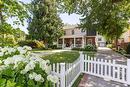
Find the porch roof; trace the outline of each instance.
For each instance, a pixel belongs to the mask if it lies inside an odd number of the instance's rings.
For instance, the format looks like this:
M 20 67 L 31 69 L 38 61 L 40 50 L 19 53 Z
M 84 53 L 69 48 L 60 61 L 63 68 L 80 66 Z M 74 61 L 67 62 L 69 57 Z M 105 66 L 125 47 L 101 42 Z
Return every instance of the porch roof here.
M 81 38 L 86 36 L 84 35 L 69 35 L 65 36 L 60 37 L 62 38 Z

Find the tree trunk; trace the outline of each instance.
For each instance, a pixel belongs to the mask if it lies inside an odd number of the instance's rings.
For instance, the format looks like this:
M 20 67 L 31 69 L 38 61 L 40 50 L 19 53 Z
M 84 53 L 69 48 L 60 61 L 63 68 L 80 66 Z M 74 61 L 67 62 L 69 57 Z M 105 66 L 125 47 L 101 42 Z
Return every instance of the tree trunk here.
M 116 50 L 118 50 L 118 38 L 116 36 L 115 43 Z
M 1 8 L 0 10 L 0 24 L 4 23 L 3 22 L 3 18 Z

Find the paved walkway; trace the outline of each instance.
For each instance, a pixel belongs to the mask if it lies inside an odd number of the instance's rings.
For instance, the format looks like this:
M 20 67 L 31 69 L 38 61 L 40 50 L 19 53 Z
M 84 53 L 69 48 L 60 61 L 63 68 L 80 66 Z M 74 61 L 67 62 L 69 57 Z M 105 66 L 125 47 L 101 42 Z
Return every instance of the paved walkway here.
M 129 87 L 124 85 L 126 84 L 117 83 L 119 82 L 110 81 L 106 81 L 102 78 L 97 77 L 85 74 L 84 75 L 78 87 Z M 126 58 L 123 56 L 115 52 L 108 48 L 104 47 L 100 47 L 99 49 L 98 47 L 98 51 L 96 55 L 97 58 L 101 58 L 105 59 L 103 58 L 110 59 L 115 59 L 116 61 L 116 63 L 122 64 L 126 64 Z
M 115 59 L 116 61 L 116 63 L 122 64 L 126 64 L 127 60 L 127 58 L 120 54 L 111 50 L 112 49 L 104 47 L 100 47 L 99 46 L 98 51 L 96 55 L 97 58 L 101 58 L 105 59 L 103 58 L 110 59 Z

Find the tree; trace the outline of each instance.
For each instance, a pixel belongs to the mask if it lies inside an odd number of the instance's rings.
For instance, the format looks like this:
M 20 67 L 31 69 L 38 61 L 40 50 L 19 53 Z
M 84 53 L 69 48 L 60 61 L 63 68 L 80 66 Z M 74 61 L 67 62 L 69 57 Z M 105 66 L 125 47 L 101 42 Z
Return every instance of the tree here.
M 16 44 L 17 44 L 18 41 L 26 39 L 25 38 L 26 34 L 18 28 L 16 29 L 13 28 L 10 24 L 4 23 L 3 23 L 1 27 L 0 25 L 0 32 L 1 30 L 0 35 L 0 46 L 12 46 Z
M 21 23 L 23 24 L 24 18 L 25 20 L 28 16 L 27 9 L 26 10 L 26 5 L 24 3 L 17 0 L 0 0 L 0 33 L 2 38 L 1 41 L 2 39 L 1 43 L 2 41 L 2 46 L 4 46 L 4 43 L 5 45 L 8 39 L 6 37 L 10 35 L 13 35 L 13 31 L 14 33 L 12 26 L 6 22 L 8 18 L 16 18 L 16 20 L 11 20 L 15 23 L 13 24 L 17 24 L 17 25 Z M 14 36 L 11 36 L 13 39 L 14 41 Z
M 13 29 L 13 34 L 15 38 L 15 39 L 17 42 L 22 41 L 24 41 L 26 37 L 26 35 L 24 31 L 20 30 L 20 28 L 15 28 L 17 29 Z
M 117 2 L 113 1 L 115 2 L 108 0 L 102 0 L 104 1 L 97 0 L 95 1 L 93 0 L 87 4 L 86 5 L 88 9 L 84 10 L 83 13 L 87 12 L 86 13 L 86 14 L 82 20 L 81 18 L 81 22 L 80 27 L 82 27 L 84 29 L 97 29 L 97 31 L 101 34 L 106 36 L 107 37 L 113 39 L 111 40 L 115 40 L 116 44 L 116 48 L 117 48 L 118 38 L 120 38 L 120 37 L 124 31 L 124 27 L 125 29 L 128 25 L 129 14 L 130 10 L 129 6 L 129 1 L 124 0 Z
M 116 40 L 116 47 L 117 45 L 117 41 L 118 39 L 124 31 L 124 27 L 125 29 L 128 25 L 128 23 L 127 22 L 130 17 L 130 1 L 128 0 L 79 0 L 73 1 L 75 0 L 69 0 L 71 1 L 65 0 L 67 1 L 63 1 L 63 5 L 60 5 L 61 8 L 62 6 L 63 11 L 72 13 L 74 12 L 78 14 L 82 15 L 81 22 L 79 26 L 83 29 L 96 29 L 100 34 L 104 35 L 108 38 L 111 38 L 112 40 Z M 71 4 L 72 2 L 78 4 Z
M 24 19 L 28 17 L 26 6 L 24 3 L 17 0 L 0 0 L 0 22 L 2 23 L 6 21 L 6 19 L 7 19 L 11 17 L 17 17 L 17 20 L 14 22 L 20 22 L 18 21 L 23 22 Z
M 33 16 L 28 28 L 29 34 L 31 38 L 32 39 L 41 40 L 45 42 L 46 43 L 52 44 L 52 42 L 56 40 L 58 38 L 63 34 L 62 27 L 63 29 L 63 25 L 61 19 L 60 19 L 58 14 L 57 13 L 57 9 L 55 3 L 55 1 L 53 0 L 33 0 L 30 6 L 30 8 L 31 6 L 30 11 Z

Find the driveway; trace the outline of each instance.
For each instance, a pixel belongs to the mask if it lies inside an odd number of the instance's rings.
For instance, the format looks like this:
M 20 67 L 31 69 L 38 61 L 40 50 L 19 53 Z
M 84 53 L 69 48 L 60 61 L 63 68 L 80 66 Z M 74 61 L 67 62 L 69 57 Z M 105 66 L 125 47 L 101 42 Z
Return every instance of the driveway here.
M 99 47 L 96 55 L 96 58 L 101 58 L 105 59 L 103 58 L 108 59 L 115 59 L 116 61 L 116 63 L 121 64 L 126 64 L 127 60 L 128 59 L 124 56 L 114 51 L 109 48 L 105 47 Z
M 120 82 L 111 81 L 107 81 L 102 78 L 101 78 L 94 76 L 86 74 L 85 73 L 81 81 L 80 82 L 79 86 L 77 87 L 128 87 L 130 86 L 126 86 L 125 84 L 118 83 Z M 115 59 L 116 61 L 116 63 L 122 64 L 126 64 L 127 58 L 123 56 L 118 53 L 113 51 L 109 48 L 105 47 L 99 47 L 96 55 L 96 58 L 109 59 Z

